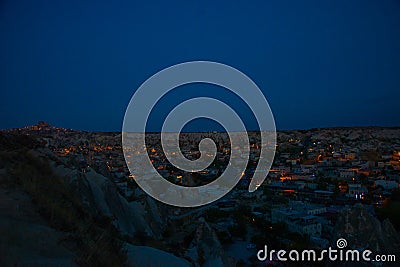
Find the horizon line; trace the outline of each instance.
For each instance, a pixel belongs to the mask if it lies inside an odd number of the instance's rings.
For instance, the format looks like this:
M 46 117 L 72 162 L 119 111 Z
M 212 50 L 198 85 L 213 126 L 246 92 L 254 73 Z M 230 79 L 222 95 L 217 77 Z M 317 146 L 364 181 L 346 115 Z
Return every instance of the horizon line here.
M 400 125 L 396 126 L 388 126 L 370 125 L 366 126 L 326 126 L 307 128 L 280 129 L 274 129 L 278 132 L 291 131 L 307 131 L 327 129 L 346 129 L 353 128 L 355 129 L 374 128 L 400 129 Z M 45 125 L 40 125 L 43 127 L 51 127 L 55 128 L 68 130 L 73 131 L 85 132 L 98 133 L 123 133 L 122 129 L 119 131 L 114 131 L 84 130 L 71 128 L 67 128 L 51 125 L 45 122 L 42 122 Z M 21 127 L 8 128 L 4 129 L 0 129 L 0 131 L 20 130 L 27 127 L 39 126 L 41 121 L 36 124 L 23 126 Z M 212 130 L 208 131 L 203 131 L 182 131 L 179 133 L 228 133 L 225 131 L 216 131 Z M 249 129 L 245 132 L 260 132 L 260 129 Z M 160 133 L 163 131 L 146 131 L 145 133 L 151 134 L 152 133 Z M 270 129 L 265 131 L 271 131 Z

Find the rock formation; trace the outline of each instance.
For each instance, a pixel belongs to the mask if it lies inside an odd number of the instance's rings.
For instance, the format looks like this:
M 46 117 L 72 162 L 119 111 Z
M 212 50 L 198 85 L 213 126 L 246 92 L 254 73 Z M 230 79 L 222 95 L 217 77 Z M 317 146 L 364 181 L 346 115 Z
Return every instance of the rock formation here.
M 358 204 L 350 209 L 344 211 L 339 217 L 335 229 L 335 233 L 333 234 L 332 247 L 336 247 L 336 239 L 343 238 L 347 240 L 347 248 L 352 249 L 358 249 L 360 250 L 367 249 L 371 250 L 374 254 L 395 254 L 396 258 L 400 258 L 400 236 L 389 220 L 381 222 L 373 216 L 370 213 L 363 205 Z
M 225 254 L 221 244 L 217 237 L 215 231 L 211 227 L 204 219 L 205 218 L 200 218 L 200 222 L 198 226 L 193 240 L 191 245 L 188 250 L 186 255 L 191 258 L 192 258 L 196 266 L 208 266 L 212 267 L 225 266 L 235 266 L 235 260 Z

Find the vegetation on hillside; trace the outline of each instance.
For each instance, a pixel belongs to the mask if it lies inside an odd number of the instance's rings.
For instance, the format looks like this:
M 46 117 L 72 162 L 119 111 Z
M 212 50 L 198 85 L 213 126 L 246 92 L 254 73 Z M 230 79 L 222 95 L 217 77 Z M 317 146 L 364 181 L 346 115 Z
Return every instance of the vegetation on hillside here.
M 8 180 L 9 186 L 17 186 L 22 188 L 32 199 L 39 212 L 46 221 L 54 228 L 60 231 L 66 232 L 68 237 L 62 242 L 77 255 L 76 262 L 82 266 L 124 266 L 126 259 L 126 253 L 123 248 L 123 243 L 117 230 L 111 222 L 110 218 L 102 217 L 93 217 L 86 211 L 79 199 L 67 182 L 61 177 L 54 174 L 47 160 L 36 155 L 30 149 L 39 144 L 34 139 L 27 136 L 15 137 L 19 140 L 15 140 L 9 136 L 0 135 L 0 146 L 2 146 L 0 154 L 0 162 L 7 168 L 10 175 Z

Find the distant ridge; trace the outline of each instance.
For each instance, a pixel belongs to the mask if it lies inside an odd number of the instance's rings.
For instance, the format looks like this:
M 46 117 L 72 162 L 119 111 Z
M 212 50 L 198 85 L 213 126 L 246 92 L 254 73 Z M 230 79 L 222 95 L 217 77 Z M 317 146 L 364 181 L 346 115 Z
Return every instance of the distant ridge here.
M 29 126 L 25 126 L 18 128 L 0 129 L 0 131 L 7 132 L 19 131 L 26 130 L 38 131 L 55 130 L 72 132 L 95 133 L 102 134 L 100 133 L 115 134 L 120 134 L 122 131 L 94 131 L 82 130 L 52 126 L 48 122 L 40 121 L 37 124 Z M 330 127 L 317 127 L 305 129 L 278 129 L 275 131 L 280 132 L 303 131 L 309 131 L 334 130 L 347 130 L 351 129 L 355 130 L 376 129 L 391 129 L 396 130 L 400 129 L 400 126 L 332 126 Z M 183 131 L 180 133 L 224 133 L 226 132 L 212 131 Z M 161 132 L 152 131 L 148 131 L 145 133 L 152 134 L 156 134 Z M 249 130 L 246 132 L 258 132 L 258 130 Z

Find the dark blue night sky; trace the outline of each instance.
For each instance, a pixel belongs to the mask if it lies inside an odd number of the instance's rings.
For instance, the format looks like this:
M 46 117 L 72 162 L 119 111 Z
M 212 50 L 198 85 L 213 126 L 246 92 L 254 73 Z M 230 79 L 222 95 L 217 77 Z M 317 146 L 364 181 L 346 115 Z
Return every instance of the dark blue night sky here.
M 378 1 L 359 0 L 305 1 L 248 1 L 111 1 L 107 3 L 83 1 L 4 1 L 0 1 L 0 45 L 1 129 L 35 124 L 39 120 L 47 121 L 52 125 L 83 130 L 106 131 L 117 131 L 121 129 L 125 108 L 136 88 L 153 74 L 168 66 L 191 60 L 209 60 L 228 64 L 244 72 L 258 84 L 269 101 L 278 129 L 292 129 L 334 126 L 400 126 L 399 106 L 400 92 L 400 2 L 396 0 Z M 193 84 L 164 100 L 150 126 L 156 129 L 163 112 L 167 113 L 179 96 L 183 98 L 195 95 L 212 95 L 224 99 L 224 91 Z M 250 118 L 248 112 L 238 104 L 243 116 Z M 227 95 L 226 101 L 234 101 L 233 97 Z

